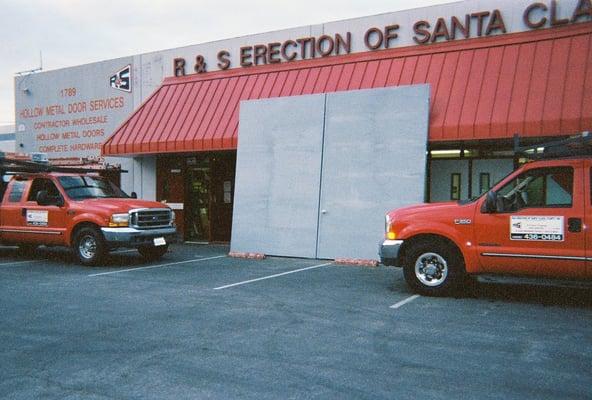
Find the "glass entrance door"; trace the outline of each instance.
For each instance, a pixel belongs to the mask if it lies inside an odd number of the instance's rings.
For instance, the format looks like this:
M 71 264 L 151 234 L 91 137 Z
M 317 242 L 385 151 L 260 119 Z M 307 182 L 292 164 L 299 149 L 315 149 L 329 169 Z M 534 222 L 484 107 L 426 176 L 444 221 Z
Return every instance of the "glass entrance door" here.
M 188 184 L 187 191 L 188 214 L 186 220 L 186 227 L 185 237 L 187 241 L 206 242 L 210 242 L 210 162 L 209 157 L 191 157 L 187 159 L 187 180 Z
M 186 182 L 185 199 L 185 223 L 184 240 L 192 242 L 229 242 L 231 237 L 234 183 L 236 152 L 212 152 L 210 153 L 201 153 L 184 158 Z
M 236 153 L 227 152 L 212 155 L 211 160 L 211 168 L 212 166 L 210 193 L 211 205 L 211 234 L 210 241 L 215 242 L 230 242 L 231 236 L 233 204 L 234 180 L 236 160 Z

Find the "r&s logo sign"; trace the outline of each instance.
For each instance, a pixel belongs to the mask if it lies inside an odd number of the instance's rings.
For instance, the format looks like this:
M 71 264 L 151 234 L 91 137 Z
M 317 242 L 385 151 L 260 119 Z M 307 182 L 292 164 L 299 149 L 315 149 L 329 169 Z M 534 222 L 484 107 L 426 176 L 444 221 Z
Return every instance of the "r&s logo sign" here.
M 131 65 L 128 65 L 110 77 L 109 81 L 112 88 L 123 91 L 128 92 L 132 92 L 131 85 Z

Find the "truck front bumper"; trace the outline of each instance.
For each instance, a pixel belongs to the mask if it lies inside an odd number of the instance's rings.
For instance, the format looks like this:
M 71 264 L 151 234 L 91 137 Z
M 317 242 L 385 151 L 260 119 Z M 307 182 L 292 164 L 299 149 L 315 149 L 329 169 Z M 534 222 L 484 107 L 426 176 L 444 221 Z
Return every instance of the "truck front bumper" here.
M 159 238 L 164 238 L 167 244 L 177 241 L 177 234 L 176 227 L 171 227 L 154 229 L 137 229 L 129 227 L 123 228 L 101 228 L 103 235 L 108 246 L 112 248 L 123 247 L 129 247 L 136 248 L 143 245 L 154 245 L 154 239 Z
M 402 243 L 403 245 L 403 240 L 385 240 L 379 244 L 379 256 L 380 260 L 383 265 L 392 266 L 399 266 L 399 254 Z

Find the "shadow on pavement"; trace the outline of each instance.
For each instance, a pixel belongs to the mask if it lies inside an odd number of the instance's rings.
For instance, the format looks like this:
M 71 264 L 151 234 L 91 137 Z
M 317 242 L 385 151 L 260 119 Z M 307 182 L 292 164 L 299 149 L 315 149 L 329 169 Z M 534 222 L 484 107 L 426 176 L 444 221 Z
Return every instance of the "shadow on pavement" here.
M 23 250 L 16 247 L 4 247 L 0 248 L 0 260 L 6 260 L 3 262 L 8 262 L 13 261 L 18 262 L 30 260 L 32 261 L 45 260 L 73 266 L 79 266 L 71 250 L 64 247 L 52 247 L 40 246 L 31 252 L 24 253 Z M 107 255 L 102 263 L 98 267 L 119 267 L 134 266 L 148 263 L 136 250 L 123 252 L 112 252 Z M 165 263 L 169 256 L 165 255 L 162 259 Z
M 492 301 L 530 303 L 528 304 L 540 304 L 544 306 L 579 307 L 588 308 L 592 308 L 592 287 L 587 288 L 545 285 L 500 283 L 490 283 L 476 282 L 465 293 L 463 297 L 475 298 Z

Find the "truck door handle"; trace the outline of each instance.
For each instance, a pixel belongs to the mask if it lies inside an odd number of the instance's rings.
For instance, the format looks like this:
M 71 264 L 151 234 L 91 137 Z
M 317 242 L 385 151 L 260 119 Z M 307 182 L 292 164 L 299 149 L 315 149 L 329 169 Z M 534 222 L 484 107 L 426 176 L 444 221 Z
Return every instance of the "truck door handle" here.
M 569 218 L 568 221 L 568 231 L 574 233 L 578 233 L 582 231 L 582 220 L 579 218 Z

